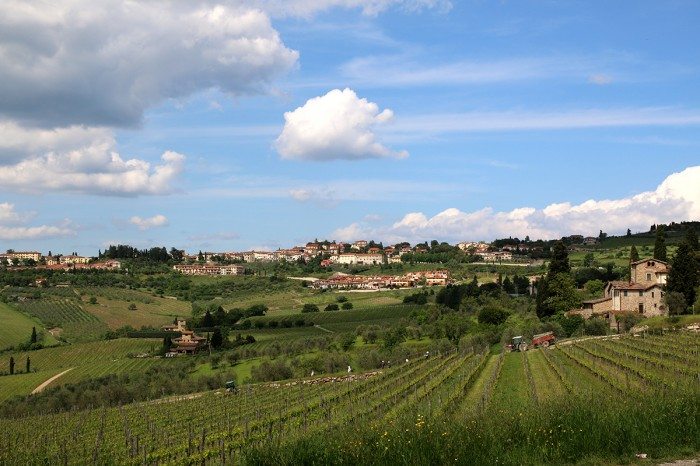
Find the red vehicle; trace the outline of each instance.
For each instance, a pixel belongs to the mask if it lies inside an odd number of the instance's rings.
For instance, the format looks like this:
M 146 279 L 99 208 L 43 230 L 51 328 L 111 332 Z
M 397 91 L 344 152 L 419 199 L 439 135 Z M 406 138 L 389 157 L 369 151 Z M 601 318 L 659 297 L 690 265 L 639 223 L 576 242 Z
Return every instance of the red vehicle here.
M 555 344 L 556 338 L 552 332 L 547 332 L 540 334 L 534 335 L 532 341 L 532 346 L 537 347 L 541 346 L 546 347 L 550 346 L 550 344 Z

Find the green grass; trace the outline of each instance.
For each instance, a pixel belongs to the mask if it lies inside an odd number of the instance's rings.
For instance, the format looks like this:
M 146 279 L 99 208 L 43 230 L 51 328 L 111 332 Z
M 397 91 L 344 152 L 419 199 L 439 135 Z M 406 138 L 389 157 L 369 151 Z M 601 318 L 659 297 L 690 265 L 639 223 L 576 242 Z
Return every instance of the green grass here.
M 157 328 L 172 322 L 174 317 L 188 317 L 191 313 L 191 305 L 187 302 L 173 299 L 156 297 L 144 292 L 114 288 L 104 288 L 92 287 L 81 289 L 83 294 L 81 306 L 88 312 L 107 324 L 110 329 L 115 329 L 128 325 L 138 329 L 144 326 L 155 327 Z M 95 304 L 89 303 L 92 296 L 97 300 Z M 135 304 L 136 310 L 129 310 L 130 304 Z
M 636 339 L 598 343 L 594 341 L 578 343 L 576 347 L 500 355 L 451 354 L 417 359 L 385 369 L 366 378 L 309 383 L 294 380 L 273 384 L 246 384 L 237 394 L 205 393 L 157 402 L 148 402 L 110 408 L 0 420 L 0 429 L 11 432 L 0 450 L 1 464 L 101 464 L 105 463 L 214 464 L 238 462 L 245 464 L 500 464 L 510 465 L 631 463 L 635 453 L 646 452 L 654 461 L 671 456 L 686 456 L 700 453 L 700 391 L 695 373 L 677 371 L 678 367 L 692 368 L 698 353 L 680 348 L 697 346 L 700 336 L 687 333 L 649 338 L 654 344 L 630 357 L 621 355 Z M 539 387 L 559 383 L 568 393 L 538 391 L 538 397 L 532 397 L 529 383 Z M 671 376 L 677 385 L 658 385 L 658 379 L 668 380 Z M 201 366 L 197 372 L 211 374 L 211 367 Z M 625 376 L 634 377 L 634 384 L 624 385 Z M 613 365 L 620 375 L 612 376 L 609 370 Z M 487 398 L 484 410 L 477 404 Z M 664 357 L 665 364 L 654 363 Z
M 32 371 L 36 371 L 36 379 L 40 381 L 35 386 L 29 387 L 20 383 L 11 376 L 0 377 L 0 392 L 5 393 L 5 397 L 16 395 L 26 395 L 37 385 L 53 375 L 66 369 L 73 368 L 70 372 L 58 379 L 52 386 L 113 374 L 142 370 L 164 360 L 151 358 L 133 358 L 133 356 L 156 350 L 160 347 L 160 340 L 133 339 L 116 339 L 118 340 L 101 341 L 60 346 L 27 352 L 17 352 L 4 355 L 4 359 L 0 365 L 0 371 L 8 372 L 7 366 L 10 356 L 14 358 L 17 370 L 24 370 L 24 365 L 27 357 L 31 358 L 31 365 Z
M 28 342 L 31 336 L 33 326 L 39 332 L 43 332 L 44 336 L 42 344 L 49 346 L 58 343 L 43 327 L 39 322 L 5 304 L 0 302 L 0 350 L 18 345 L 19 344 Z

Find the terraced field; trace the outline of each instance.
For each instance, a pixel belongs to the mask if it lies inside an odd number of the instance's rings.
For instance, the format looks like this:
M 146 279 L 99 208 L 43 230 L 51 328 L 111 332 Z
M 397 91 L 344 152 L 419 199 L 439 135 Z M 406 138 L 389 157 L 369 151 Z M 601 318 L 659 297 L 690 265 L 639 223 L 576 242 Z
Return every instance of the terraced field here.
M 668 393 L 668 389 L 680 389 L 689 394 L 700 384 L 700 335 L 677 335 L 672 337 L 628 338 L 617 341 L 589 340 L 561 348 L 495 355 L 483 354 L 451 354 L 440 357 L 422 358 L 375 373 L 319 382 L 315 380 L 247 386 L 234 395 L 207 393 L 166 402 L 137 404 L 120 408 L 29 417 L 19 424 L 11 420 L 0 420 L 0 430 L 12 433 L 6 436 L 0 454 L 0 462 L 15 464 L 147 463 L 214 464 L 236 462 L 252 447 L 268 445 L 275 446 L 315 433 L 328 434 L 341 427 L 373 425 L 383 430 L 401 419 L 414 419 L 416 430 L 422 427 L 426 417 L 439 416 L 443 423 L 462 422 L 474 413 L 485 413 L 489 419 L 517 419 L 525 410 L 564 400 L 600 400 L 618 397 L 626 402 L 653 393 Z M 531 441 L 548 448 L 585 448 L 576 443 L 586 438 L 585 425 L 578 423 L 582 429 L 568 433 L 572 447 L 551 443 L 552 431 L 532 431 Z M 551 450 L 542 457 L 567 457 L 571 453 Z M 478 441 L 476 436 L 462 440 Z

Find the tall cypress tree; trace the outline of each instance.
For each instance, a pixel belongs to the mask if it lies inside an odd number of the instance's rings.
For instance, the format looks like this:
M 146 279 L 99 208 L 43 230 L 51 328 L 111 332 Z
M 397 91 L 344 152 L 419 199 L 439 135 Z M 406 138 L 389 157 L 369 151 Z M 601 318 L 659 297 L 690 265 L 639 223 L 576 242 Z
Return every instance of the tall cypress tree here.
M 634 244 L 631 246 L 630 255 L 630 262 L 635 262 L 639 260 L 639 254 Z
M 29 357 L 27 357 L 26 362 L 26 373 L 29 373 L 30 371 L 31 366 L 31 362 Z
M 35 344 L 33 343 L 37 343 L 37 334 L 36 329 L 37 328 L 33 327 L 30 339 L 30 343 Z
M 11 356 L 10 355 L 9 366 L 10 375 L 12 375 L 14 374 L 15 362 L 13 357 Z
M 700 251 L 700 247 L 697 234 L 694 229 L 691 227 L 687 230 L 685 239 L 686 243 L 690 246 L 692 250 L 696 252 Z
M 654 250 L 653 257 L 658 260 L 667 261 L 667 253 L 665 239 L 665 234 L 663 226 L 658 226 L 656 230 L 656 234 Z
M 692 306 L 695 300 L 696 294 L 696 288 L 699 282 L 698 268 L 693 249 L 686 242 L 682 242 L 677 249 L 671 265 L 671 269 L 668 277 L 667 288 L 668 292 L 677 292 L 682 293 L 688 306 Z
M 547 277 L 551 278 L 559 273 L 568 273 L 571 271 L 568 256 L 568 250 L 566 246 L 562 241 L 558 241 L 554 246 L 552 252 L 552 258 L 549 264 L 548 274 Z

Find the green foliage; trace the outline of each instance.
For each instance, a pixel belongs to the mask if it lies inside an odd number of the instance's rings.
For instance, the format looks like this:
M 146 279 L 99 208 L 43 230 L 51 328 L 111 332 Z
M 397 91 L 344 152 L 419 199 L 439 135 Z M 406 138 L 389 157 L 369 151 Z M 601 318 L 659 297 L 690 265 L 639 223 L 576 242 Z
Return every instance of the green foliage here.
M 692 306 L 696 297 L 696 289 L 700 282 L 700 275 L 698 271 L 698 262 L 695 257 L 695 252 L 688 243 L 684 242 L 679 245 L 671 264 L 671 269 L 668 276 L 667 289 L 670 292 L 674 292 L 681 293 L 684 297 L 686 304 L 686 308 Z
M 500 307 L 494 306 L 485 306 L 479 311 L 478 315 L 478 319 L 479 323 L 491 325 L 499 325 L 505 322 L 509 315 L 508 311 Z
M 654 248 L 653 258 L 658 260 L 667 261 L 667 251 L 665 237 L 665 231 L 662 225 L 656 228 L 656 235 L 655 239 Z
M 670 291 L 665 294 L 664 299 L 669 312 L 669 315 L 674 316 L 684 314 L 687 308 L 687 302 L 685 297 L 683 293 L 675 291 Z
M 543 280 L 542 289 L 542 294 L 538 288 L 538 305 L 537 312 L 539 317 L 544 317 L 566 312 L 572 309 L 579 308 L 582 301 L 581 297 L 570 274 L 566 273 L 560 273 Z
M 584 325 L 586 335 L 598 336 L 601 335 L 605 335 L 610 331 L 609 325 L 605 319 L 599 318 L 592 318 L 585 321 Z
M 597 297 L 601 297 L 604 290 L 605 284 L 604 282 L 598 279 L 587 281 L 584 287 L 587 296 L 591 298 Z
M 319 308 L 316 304 L 307 303 L 303 305 L 301 312 L 304 313 L 308 313 L 319 312 Z
M 353 309 L 354 306 L 353 305 L 351 302 L 343 302 L 341 306 L 342 309 L 345 310 L 349 310 Z
M 639 260 L 639 254 L 637 249 L 635 245 L 633 244 L 630 249 L 630 262 L 635 262 Z
M 329 304 L 324 308 L 324 311 L 337 311 L 340 309 L 338 305 L 333 303 Z

